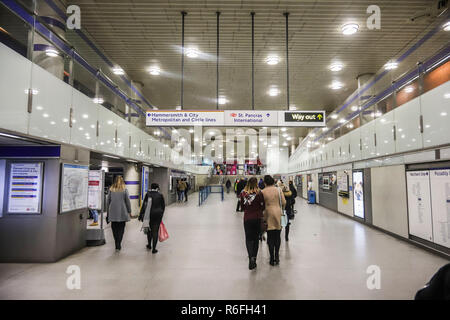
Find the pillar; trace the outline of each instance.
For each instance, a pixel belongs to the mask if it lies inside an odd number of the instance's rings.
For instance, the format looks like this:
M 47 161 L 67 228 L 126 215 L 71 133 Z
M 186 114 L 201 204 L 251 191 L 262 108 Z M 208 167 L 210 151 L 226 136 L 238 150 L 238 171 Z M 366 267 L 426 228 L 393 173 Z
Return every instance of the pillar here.
M 139 213 L 140 207 L 139 203 L 140 195 L 141 179 L 140 174 L 140 170 L 138 165 L 133 163 L 126 163 L 124 166 L 124 178 L 127 190 L 129 194 L 131 205 L 132 212 L 132 216 L 137 216 Z

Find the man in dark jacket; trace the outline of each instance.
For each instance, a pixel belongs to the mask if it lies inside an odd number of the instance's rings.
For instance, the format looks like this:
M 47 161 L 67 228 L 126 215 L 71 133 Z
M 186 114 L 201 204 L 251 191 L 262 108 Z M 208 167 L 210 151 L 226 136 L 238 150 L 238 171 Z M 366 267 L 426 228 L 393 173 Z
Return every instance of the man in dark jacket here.
M 163 195 L 159 191 L 159 185 L 155 183 L 151 183 L 151 189 L 146 194 L 140 212 L 139 217 L 139 221 L 144 221 L 145 213 L 149 204 L 149 199 L 151 199 L 150 215 L 149 230 L 147 233 L 147 237 L 148 243 L 147 248 L 152 250 L 152 241 L 153 243 L 153 248 L 152 253 L 157 253 L 156 247 L 159 233 L 159 229 L 165 209 L 165 201 Z
M 416 293 L 415 300 L 450 300 L 450 263 L 440 268 L 427 284 L 425 287 L 421 289 Z
M 292 212 L 295 213 L 296 213 L 296 210 L 294 209 L 295 199 L 297 196 L 297 191 L 295 187 L 294 186 L 293 181 L 289 181 L 289 188 L 292 193 L 291 204 L 292 208 Z
M 241 179 L 240 180 L 237 186 L 236 192 L 238 199 L 236 210 L 236 212 L 243 211 L 241 207 L 240 196 L 240 195 L 242 191 L 245 187 L 247 183 L 247 180 Z
M 227 193 L 231 192 L 230 191 L 231 185 L 231 182 L 229 178 L 226 182 L 225 187 L 226 185 Z

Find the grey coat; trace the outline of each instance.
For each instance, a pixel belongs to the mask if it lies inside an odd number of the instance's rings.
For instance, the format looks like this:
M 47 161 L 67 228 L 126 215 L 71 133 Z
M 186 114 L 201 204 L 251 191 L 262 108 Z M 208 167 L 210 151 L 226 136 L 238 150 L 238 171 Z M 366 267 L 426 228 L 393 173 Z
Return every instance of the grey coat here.
M 131 209 L 131 205 L 129 197 L 128 191 L 126 188 L 125 191 L 119 192 L 115 192 L 109 191 L 107 198 L 107 212 L 109 221 L 114 222 L 122 222 L 130 220 Z

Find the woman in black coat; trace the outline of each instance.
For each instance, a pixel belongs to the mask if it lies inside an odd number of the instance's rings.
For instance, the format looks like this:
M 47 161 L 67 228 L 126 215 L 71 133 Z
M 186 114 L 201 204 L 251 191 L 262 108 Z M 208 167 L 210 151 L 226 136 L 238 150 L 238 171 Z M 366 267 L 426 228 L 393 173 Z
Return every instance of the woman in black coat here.
M 157 253 L 156 247 L 159 233 L 159 229 L 165 209 L 165 201 L 163 195 L 159 191 L 159 185 L 155 183 L 151 183 L 151 190 L 148 191 L 144 199 L 143 205 L 142 205 L 139 217 L 139 221 L 144 221 L 145 214 L 149 201 L 149 197 L 151 200 L 149 230 L 147 233 L 147 237 L 148 241 L 147 248 L 152 250 L 152 241 L 153 243 L 153 248 L 152 253 Z

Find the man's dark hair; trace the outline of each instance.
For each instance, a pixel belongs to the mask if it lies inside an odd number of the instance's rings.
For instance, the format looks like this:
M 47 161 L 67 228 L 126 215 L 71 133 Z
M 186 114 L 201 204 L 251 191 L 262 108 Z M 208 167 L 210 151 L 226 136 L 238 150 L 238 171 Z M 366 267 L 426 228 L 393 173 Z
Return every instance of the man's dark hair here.
M 151 189 L 159 189 L 159 185 L 156 183 L 152 183 L 151 185 Z
M 268 186 L 274 185 L 275 182 L 273 178 L 271 178 L 273 177 L 269 175 L 265 175 L 264 178 L 264 183 Z

